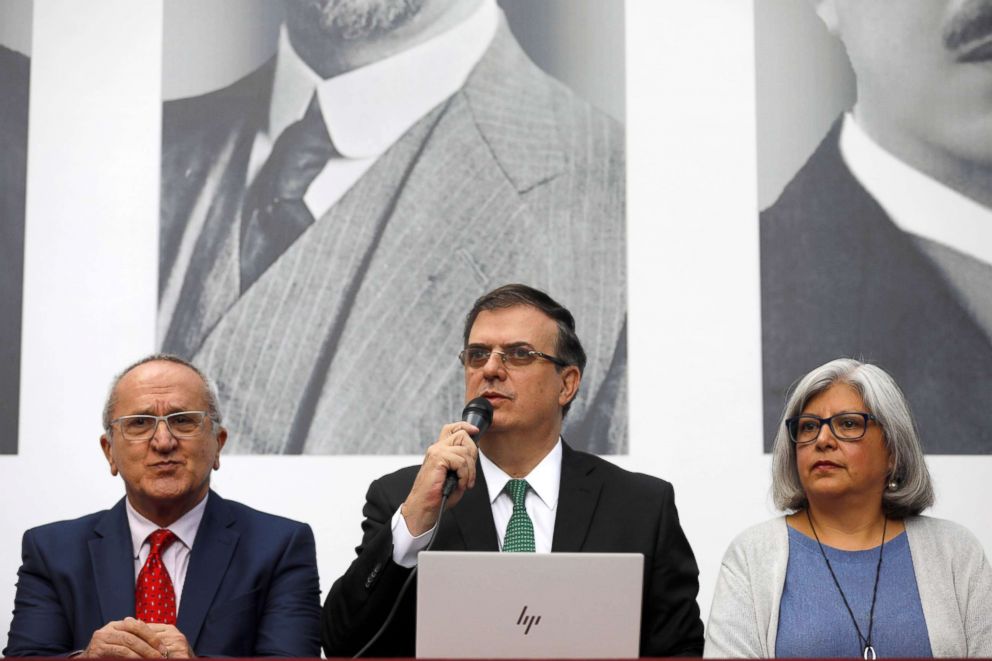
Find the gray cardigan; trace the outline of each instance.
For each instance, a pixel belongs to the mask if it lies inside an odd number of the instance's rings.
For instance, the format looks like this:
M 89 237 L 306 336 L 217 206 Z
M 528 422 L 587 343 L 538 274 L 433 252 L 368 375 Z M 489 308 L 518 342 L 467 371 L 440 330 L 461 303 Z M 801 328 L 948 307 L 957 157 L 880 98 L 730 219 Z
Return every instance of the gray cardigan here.
M 906 519 L 905 525 L 931 647 L 935 657 L 992 657 L 992 569 L 978 540 L 962 526 L 946 520 L 920 516 Z M 787 524 L 783 516 L 745 530 L 732 542 L 723 559 L 706 630 L 705 658 L 769 658 L 774 656 L 780 601 L 784 585 L 789 552 Z

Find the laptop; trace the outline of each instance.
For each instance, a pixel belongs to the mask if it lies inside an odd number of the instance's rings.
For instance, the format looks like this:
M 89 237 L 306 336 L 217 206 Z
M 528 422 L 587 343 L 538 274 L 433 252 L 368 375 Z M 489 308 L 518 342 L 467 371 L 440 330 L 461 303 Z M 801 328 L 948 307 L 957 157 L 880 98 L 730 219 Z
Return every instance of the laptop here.
M 632 658 L 638 657 L 644 557 L 640 554 L 459 552 L 435 551 L 418 554 L 416 657 L 421 658 Z

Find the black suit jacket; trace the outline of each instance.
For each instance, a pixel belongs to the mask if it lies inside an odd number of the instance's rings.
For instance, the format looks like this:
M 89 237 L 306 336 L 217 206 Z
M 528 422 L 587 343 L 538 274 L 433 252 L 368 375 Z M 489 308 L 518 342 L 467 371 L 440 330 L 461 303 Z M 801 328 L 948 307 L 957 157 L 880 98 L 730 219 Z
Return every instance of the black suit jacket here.
M 698 569 L 691 549 L 679 523 L 671 484 L 657 478 L 623 470 L 606 461 L 563 445 L 560 491 L 552 544 L 554 552 L 639 552 L 645 556 L 640 653 L 644 656 L 702 655 L 703 629 L 697 604 Z M 351 567 L 334 583 L 323 606 L 322 639 L 327 657 L 354 655 L 375 633 L 387 615 L 410 571 L 392 562 L 391 518 L 408 494 L 420 466 L 410 466 L 376 480 L 370 485 L 364 509 L 363 538 Z M 498 541 L 482 469 L 478 470 L 476 484 L 451 511 L 444 514 L 434 545 L 435 550 L 498 551 Z M 366 656 L 413 656 L 415 644 L 415 589 L 411 589 L 404 598 L 392 623 Z
M 195 538 L 175 624 L 199 656 L 255 656 L 313 657 L 318 655 L 319 590 L 313 533 L 308 525 L 257 511 L 211 493 Z M 5 656 L 56 656 L 85 648 L 94 632 L 109 622 L 135 615 L 135 577 L 132 540 L 123 498 L 112 509 L 31 529 L 25 533 L 14 610 Z
M 992 452 L 992 426 L 988 422 L 988 395 L 992 377 L 992 346 L 933 264 L 917 247 L 912 238 L 898 228 L 849 171 L 839 150 L 840 119 L 773 206 L 761 214 L 761 272 L 765 447 L 770 448 L 790 385 L 813 368 L 838 357 L 854 357 L 876 363 L 890 373 L 905 392 L 918 423 L 924 447 L 928 453 L 985 454 Z

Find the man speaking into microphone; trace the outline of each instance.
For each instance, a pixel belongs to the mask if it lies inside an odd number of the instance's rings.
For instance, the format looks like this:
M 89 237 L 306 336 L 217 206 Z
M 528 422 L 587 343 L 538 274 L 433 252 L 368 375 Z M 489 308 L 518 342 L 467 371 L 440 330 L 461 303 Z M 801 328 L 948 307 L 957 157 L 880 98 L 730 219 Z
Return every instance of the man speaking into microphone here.
M 395 603 L 421 552 L 435 535 L 432 550 L 641 553 L 645 556 L 640 645 L 640 656 L 700 656 L 704 635 L 697 604 L 698 571 L 691 548 L 680 527 L 671 484 L 654 477 L 625 471 L 600 458 L 571 449 L 561 437 L 562 421 L 579 390 L 586 359 L 571 313 L 540 290 L 512 283 L 479 297 L 465 320 L 464 347 L 459 355 L 464 368 L 466 402 L 482 396 L 493 405 L 492 425 L 481 434 L 477 426 L 465 421 L 442 425 L 437 440 L 427 449 L 423 463 L 381 477 L 370 484 L 363 513 L 363 537 L 355 560 L 329 591 L 322 613 L 322 641 L 327 657 L 352 656 L 374 638 L 396 603 L 396 616 L 364 654 L 371 657 L 414 656 L 416 590 L 409 590 Z M 449 472 L 458 478 L 436 531 L 443 487 Z M 460 612 L 460 604 L 452 604 L 452 626 L 471 613 Z

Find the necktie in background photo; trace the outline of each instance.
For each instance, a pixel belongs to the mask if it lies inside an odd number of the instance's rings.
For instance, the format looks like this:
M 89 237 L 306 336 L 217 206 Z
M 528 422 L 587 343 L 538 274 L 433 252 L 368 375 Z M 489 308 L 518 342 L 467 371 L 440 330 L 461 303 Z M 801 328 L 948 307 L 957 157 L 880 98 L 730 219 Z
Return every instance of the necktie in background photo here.
M 536 552 L 533 524 L 525 508 L 525 501 L 529 486 L 526 480 L 520 479 L 511 479 L 504 488 L 513 501 L 513 508 L 511 516 L 508 522 L 504 538 L 503 552 Z
M 147 559 L 139 574 L 135 590 L 135 617 L 146 623 L 157 623 L 174 625 L 176 621 L 176 596 L 172 580 L 162 562 L 161 553 L 178 539 L 170 530 L 158 529 L 149 536 L 151 550 Z
M 318 99 L 315 92 L 303 118 L 285 129 L 276 141 L 271 153 L 246 194 L 242 210 L 240 254 L 241 292 L 246 291 L 261 275 L 315 220 L 303 200 L 307 189 L 335 152 L 320 111 Z

